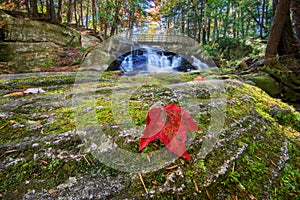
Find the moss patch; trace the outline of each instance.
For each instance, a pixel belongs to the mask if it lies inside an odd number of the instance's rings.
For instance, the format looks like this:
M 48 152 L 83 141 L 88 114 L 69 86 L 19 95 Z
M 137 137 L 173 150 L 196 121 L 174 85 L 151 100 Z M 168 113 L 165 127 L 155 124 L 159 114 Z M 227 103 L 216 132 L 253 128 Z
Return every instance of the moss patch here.
M 236 81 L 229 80 L 224 83 L 226 97 L 223 101 L 226 105 L 224 126 L 219 134 L 218 144 L 204 157 L 198 155 L 206 138 L 210 131 L 210 124 L 212 120 L 211 108 L 217 105 L 203 82 L 195 86 L 184 87 L 181 83 L 193 79 L 200 74 L 194 73 L 186 74 L 176 73 L 168 75 L 164 74 L 149 76 L 121 77 L 114 73 L 106 72 L 98 77 L 99 83 L 96 92 L 72 94 L 72 84 L 75 80 L 74 74 L 47 74 L 37 77 L 30 75 L 0 80 L 2 92 L 6 90 L 16 90 L 23 87 L 44 86 L 49 88 L 45 93 L 15 97 L 1 98 L 1 102 L 4 107 L 0 120 L 0 154 L 2 161 L 0 175 L 0 193 L 8 198 L 11 193 L 13 198 L 19 198 L 26 192 L 33 189 L 42 193 L 54 188 L 74 176 L 90 176 L 96 172 L 106 177 L 112 177 L 122 173 L 106 167 L 89 154 L 85 154 L 83 143 L 72 131 L 76 128 L 83 129 L 86 125 L 93 126 L 100 126 L 106 135 L 112 137 L 119 147 L 128 151 L 137 153 L 139 143 L 138 136 L 129 134 L 137 128 L 143 129 L 147 113 L 154 103 L 161 104 L 175 103 L 185 107 L 194 106 L 191 111 L 196 110 L 196 115 L 201 131 L 188 132 L 188 138 L 194 138 L 190 143 L 188 151 L 192 158 L 192 163 L 180 158 L 167 166 L 154 172 L 142 174 L 146 187 L 149 192 L 148 197 L 156 199 L 184 198 L 188 196 L 194 199 L 235 199 L 267 198 L 282 199 L 296 198 L 299 193 L 299 133 L 300 116 L 293 108 L 282 102 L 269 96 L 258 88 Z M 147 196 L 138 176 L 133 175 L 126 183 L 125 189 L 114 195 L 115 199 L 128 198 L 146 198 Z M 160 141 L 156 140 L 144 149 L 143 153 L 150 152 L 160 149 L 164 146 Z M 84 76 L 76 77 L 77 84 L 86 82 L 90 78 Z M 194 98 L 187 98 L 188 102 L 182 102 L 181 97 L 189 95 Z M 122 129 L 128 130 L 127 134 L 120 136 Z M 71 103 L 75 97 L 80 100 Z M 177 87 L 168 87 L 175 83 Z M 135 85 L 133 91 L 129 86 Z

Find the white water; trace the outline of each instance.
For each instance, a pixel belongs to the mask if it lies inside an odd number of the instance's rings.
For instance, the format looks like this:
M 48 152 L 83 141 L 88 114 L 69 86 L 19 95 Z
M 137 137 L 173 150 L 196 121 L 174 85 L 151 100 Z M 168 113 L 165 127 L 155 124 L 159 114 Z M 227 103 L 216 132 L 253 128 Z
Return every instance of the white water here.
M 131 50 L 131 54 L 127 56 L 126 56 L 121 65 L 121 67 L 124 71 L 129 72 L 135 71 L 138 73 L 144 73 L 153 72 L 157 73 L 162 72 L 170 72 L 177 71 L 176 68 L 181 66 L 182 62 L 182 58 L 181 56 L 173 55 L 165 55 L 164 53 L 158 54 L 156 49 L 154 49 L 150 47 L 143 46 L 144 51 L 143 55 L 133 55 L 135 51 L 132 47 Z M 199 69 L 208 68 L 210 67 L 192 55 L 193 61 L 192 65 Z
M 147 71 L 150 72 L 169 72 L 176 71 L 175 68 L 180 66 L 181 64 L 181 58 L 178 56 L 167 56 L 162 53 L 162 55 L 157 54 L 152 48 L 145 48 L 146 50 L 145 56 L 147 57 Z
M 203 69 L 208 68 L 210 67 L 205 63 L 202 62 L 194 56 L 193 55 L 191 56 L 193 59 L 193 63 L 191 64 L 199 69 Z

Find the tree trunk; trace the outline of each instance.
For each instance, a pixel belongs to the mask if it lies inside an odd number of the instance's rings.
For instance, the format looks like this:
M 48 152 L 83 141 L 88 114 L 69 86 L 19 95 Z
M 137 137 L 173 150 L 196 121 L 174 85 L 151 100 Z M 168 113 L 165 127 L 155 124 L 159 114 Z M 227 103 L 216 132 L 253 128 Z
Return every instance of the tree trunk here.
M 114 18 L 114 20 L 111 27 L 110 36 L 113 36 L 116 32 L 117 34 L 117 28 L 119 19 L 118 21 L 118 18 L 119 8 L 116 8 Z
M 293 33 L 293 30 L 291 21 L 290 17 L 288 17 L 285 22 L 284 28 L 282 34 L 280 42 L 278 46 L 278 51 L 277 51 L 279 56 L 293 55 L 294 56 L 296 54 L 297 50 L 297 43 Z
M 298 50 L 297 42 L 294 36 L 292 25 L 290 17 L 290 5 L 292 5 L 292 10 L 295 5 L 291 4 L 291 0 L 280 0 L 277 5 L 275 13 L 274 20 L 269 39 L 267 46 L 265 60 L 265 64 L 269 66 L 264 69 L 282 85 L 283 85 L 283 89 L 282 96 L 284 100 L 296 103 L 300 102 L 299 94 L 300 88 L 300 81 L 299 77 L 300 63 L 297 57 Z M 279 56 L 279 63 L 273 63 L 275 58 L 277 52 Z M 296 7 L 299 5 L 298 3 Z
M 50 14 L 49 12 L 50 19 L 51 24 L 52 23 L 56 23 L 56 18 L 54 4 L 54 0 L 50 0 L 49 5 L 50 11 L 49 9 Z
M 83 0 L 80 0 L 80 22 L 83 27 L 84 25 L 84 21 L 83 18 L 84 20 L 83 13 Z
M 34 19 L 38 19 L 39 17 L 37 4 L 37 0 L 32 0 L 31 2 L 32 12 L 32 16 Z
M 243 15 L 242 10 L 240 10 L 239 16 L 241 19 L 241 30 L 240 28 L 241 32 L 241 37 L 244 38 L 245 32 L 245 23 Z
M 273 0 L 272 3 L 272 13 L 274 17 L 275 15 L 276 9 L 278 4 L 278 0 Z
M 182 6 L 181 11 L 181 31 L 184 35 L 185 27 L 185 21 L 184 14 L 185 14 Z
M 96 4 L 95 0 L 92 0 L 92 17 L 93 31 L 95 35 L 97 30 L 96 13 Z
M 58 23 L 62 23 L 62 0 L 58 0 L 58 4 L 57 19 Z
M 67 20 L 67 21 L 70 25 L 72 22 L 72 0 L 69 0 L 68 5 Z
M 211 16 L 208 20 L 207 33 L 207 42 L 211 41 L 210 40 L 210 36 L 211 32 L 210 34 L 211 30 L 211 26 L 210 28 L 211 24 Z
M 217 29 L 218 29 L 217 22 L 217 16 L 214 16 L 214 23 L 212 37 L 212 45 L 213 47 L 216 41 Z
M 89 7 L 90 6 L 86 6 L 86 17 L 85 21 L 86 29 L 89 29 L 89 22 L 88 24 L 89 20 Z M 87 5 L 89 4 L 89 1 L 87 1 Z
M 262 11 L 260 25 L 261 23 L 260 28 L 260 37 L 262 40 L 263 36 L 263 32 L 264 24 L 265 10 L 265 4 L 266 4 L 265 0 L 263 0 L 262 5 Z
M 203 23 L 202 38 L 202 44 L 205 45 L 206 43 L 207 26 L 207 15 L 206 17 L 207 13 L 207 1 L 205 0 L 204 3 L 204 10 L 203 10 L 201 15 L 203 18 Z
M 291 1 L 292 0 L 280 0 L 278 4 L 275 13 L 273 25 L 270 34 L 266 50 L 265 57 L 265 64 L 270 64 L 274 59 L 275 58 L 282 35 L 284 27 L 285 24 L 287 20 L 285 19 L 289 18 L 289 12 Z
M 190 38 L 190 23 L 189 16 L 187 16 L 187 34 Z
M 200 38 L 200 27 L 199 30 L 199 35 L 197 40 L 197 29 L 198 20 L 194 19 L 194 24 L 193 31 L 194 39 L 198 41 L 196 42 L 200 42 L 199 41 L 198 39 Z
M 30 9 L 29 1 L 27 0 L 24 1 L 28 15 L 31 16 L 32 12 L 31 14 Z
M 199 44 L 201 41 L 201 24 L 202 26 L 201 20 L 199 17 L 195 22 L 194 31 L 194 33 L 195 41 L 196 39 Z M 198 33 L 198 36 L 196 36 L 197 34 Z M 197 26 L 198 24 L 198 28 Z M 198 29 L 198 32 L 197 31 Z
M 236 12 L 233 4 L 232 3 L 232 8 L 233 22 L 232 30 L 233 34 L 233 38 L 237 38 L 237 36 L 236 32 L 238 28 L 237 29 L 236 16 Z
M 227 34 L 226 34 L 228 30 L 228 21 L 230 10 L 230 2 L 228 2 L 226 10 L 226 14 L 223 24 L 224 22 L 223 37 L 226 37 Z
M 78 23 L 77 10 L 77 4 L 76 0 L 74 0 L 74 16 L 76 27 L 78 27 Z
M 51 16 L 50 15 L 50 5 L 49 0 L 46 0 L 46 20 L 50 21 Z
M 293 17 L 294 27 L 296 35 L 296 36 L 298 43 L 298 48 L 300 48 L 300 0 L 293 0 L 291 5 L 291 9 Z
M 265 28 L 265 32 L 269 31 L 267 30 L 269 29 L 267 29 L 270 17 L 268 13 L 269 9 L 269 5 L 268 2 L 266 2 L 265 7 L 265 25 L 263 25 L 267 28 Z

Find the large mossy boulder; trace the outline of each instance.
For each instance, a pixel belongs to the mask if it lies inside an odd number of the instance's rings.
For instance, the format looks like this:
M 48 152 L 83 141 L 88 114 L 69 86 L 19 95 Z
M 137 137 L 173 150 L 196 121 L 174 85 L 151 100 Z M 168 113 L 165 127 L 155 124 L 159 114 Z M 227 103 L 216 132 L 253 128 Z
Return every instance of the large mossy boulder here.
M 94 70 L 76 73 L 44 73 L 3 76 L 0 83 L 1 94 L 0 133 L 0 195 L 6 199 L 173 199 L 299 199 L 300 127 L 300 114 L 293 107 L 272 98 L 259 88 L 234 80 L 217 80 L 193 81 L 200 73 L 174 73 L 137 76 L 118 76 L 116 72 L 99 73 Z M 159 106 L 174 103 L 185 109 L 195 120 L 202 130 L 188 132 L 186 145 L 192 161 L 179 158 L 167 151 L 155 157 L 150 154 L 161 150 L 165 146 L 157 140 L 148 145 L 142 152 L 138 152 L 140 138 L 146 123 L 147 112 L 154 106 Z M 43 93 L 15 96 L 6 94 L 24 87 L 41 87 L 47 92 Z M 137 155 L 126 162 L 126 158 L 113 154 L 117 147 Z M 146 160 L 143 164 L 134 166 L 134 160 L 141 156 Z M 157 159 L 168 155 L 171 160 L 160 159 L 157 166 Z M 90 141 L 88 135 L 98 133 L 92 137 L 96 140 Z M 129 166 L 137 169 L 126 172 Z M 102 159 L 108 156 L 108 160 Z
M 15 72 L 15 73 L 37 71 L 48 68 L 48 67 L 55 66 L 59 60 L 59 56 L 63 49 L 62 47 L 51 42 L 25 43 L 27 42 L 2 42 L 0 45 L 5 48 L 0 49 L 0 55 L 4 55 L 0 61 L 8 63 L 6 67 L 8 71 Z
M 52 24 L 44 22 L 14 17 L 5 13 L 4 11 L 0 10 L 0 21 L 5 22 L 0 28 L 0 33 L 1 37 L 0 42 L 0 60 L 1 68 L 0 73 L 14 73 L 23 72 L 42 71 L 46 70 L 50 67 L 59 66 L 62 60 L 62 56 L 65 52 L 67 48 L 70 49 L 80 47 L 81 43 L 81 34 L 78 32 L 69 28 L 59 25 Z
M 255 76 L 251 79 L 255 84 L 258 87 L 262 89 L 270 95 L 270 96 L 279 98 L 280 96 L 283 92 L 283 86 L 277 81 L 273 78 L 266 74 L 265 75 L 261 75 Z
M 77 32 L 65 27 L 44 22 L 37 21 L 26 19 L 16 18 L 11 16 L 7 14 L 3 11 L 0 11 L 0 20 L 6 22 L 2 27 L 2 31 L 4 35 L 3 40 L 6 41 L 24 42 L 31 43 L 48 42 L 52 42 L 58 45 L 65 46 L 71 46 L 73 47 L 80 46 L 80 33 Z

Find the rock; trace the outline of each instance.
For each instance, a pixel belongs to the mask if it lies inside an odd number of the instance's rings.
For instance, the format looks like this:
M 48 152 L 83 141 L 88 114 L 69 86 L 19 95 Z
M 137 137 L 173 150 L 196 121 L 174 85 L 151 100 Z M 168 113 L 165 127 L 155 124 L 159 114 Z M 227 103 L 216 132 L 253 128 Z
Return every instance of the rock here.
M 86 68 L 100 71 L 104 72 L 108 67 L 115 59 L 112 54 L 109 53 L 104 51 L 101 47 L 96 47 L 98 48 L 94 48 L 91 52 L 88 53 L 83 62 L 81 65 L 84 68 Z
M 40 42 L 36 43 L 16 42 L 1 42 L 0 46 L 5 47 L 0 49 L 1 61 L 3 62 L 7 62 L 10 69 L 16 72 L 32 71 L 43 68 L 46 68 L 50 66 L 55 66 L 58 60 L 57 53 L 63 49 L 58 45 L 57 45 L 52 42 Z
M 73 47 L 80 46 L 80 34 L 77 32 L 65 27 L 38 21 L 30 20 L 26 19 L 16 18 L 6 14 L 4 11 L 0 11 L 0 20 L 6 21 L 5 25 L 2 27 L 4 35 L 4 41 L 28 42 L 32 43 L 41 42 L 52 42 L 58 45 L 65 46 L 71 46 Z
M 270 96 L 275 97 L 280 97 L 280 96 L 282 93 L 282 86 L 275 80 L 269 76 L 267 75 L 263 75 L 265 76 L 259 75 L 261 76 L 255 76 L 250 79 L 255 83 L 255 85 L 258 87 L 262 89 L 270 95 Z
M 241 61 L 240 61 L 238 65 L 238 69 L 240 69 L 245 70 L 249 68 L 248 64 L 243 60 Z
M 81 37 L 81 43 L 82 47 L 87 48 L 91 48 L 97 46 L 101 45 L 100 44 L 100 39 L 97 38 L 88 34 L 82 34 Z
M 56 50 L 59 50 L 57 49 L 61 47 L 60 46 L 52 42 L 39 42 L 35 43 L 17 42 L 14 43 L 10 42 L 3 42 L 2 45 L 7 45 L 10 50 L 11 48 L 14 54 L 21 54 L 28 53 L 39 52 L 43 53 L 44 52 L 48 52 Z
M 70 65 L 79 64 L 77 60 L 81 61 L 82 55 L 76 54 L 81 58 L 75 58 L 71 61 L 66 62 L 62 55 L 67 51 L 66 48 L 72 49 L 73 48 L 75 49 L 81 46 L 81 34 L 78 32 L 69 28 L 59 25 L 50 24 L 45 22 L 30 20 L 26 18 L 16 18 L 9 15 L 2 11 L 0 11 L 0 21 L 5 21 L 4 25 L 2 25 L 0 33 L 1 37 L 0 46 L 0 62 L 5 62 L 4 67 L 2 67 L 1 72 L 16 72 L 14 73 L 22 72 L 47 71 L 50 67 Z M 85 45 L 88 41 L 88 39 L 84 39 Z
M 4 199 L 124 199 L 168 199 L 174 197 L 181 199 L 229 199 L 233 198 L 246 199 L 291 199 L 297 195 L 297 191 L 289 188 L 297 188 L 297 177 L 299 177 L 300 147 L 300 115 L 290 106 L 268 95 L 259 88 L 234 80 L 209 80 L 188 82 L 199 75 L 195 72 L 131 76 L 116 76 L 113 71 L 100 74 L 81 71 L 80 73 L 38 73 L 1 76 L 0 83 L 1 94 L 26 86 L 28 88 L 41 87 L 48 92 L 16 97 L 0 98 L 1 105 L 0 128 L 0 142 L 0 190 Z M 164 150 L 159 142 L 150 143 L 145 151 L 138 152 L 139 140 L 143 131 L 148 110 L 154 105 L 157 105 L 175 103 L 186 110 L 200 126 L 200 131 L 187 132 L 186 148 L 193 159 L 191 163 Z M 145 192 L 141 179 L 149 192 Z M 108 56 L 101 54 L 104 60 Z M 125 151 L 116 152 L 118 148 Z M 125 156 L 124 152 L 132 156 Z

